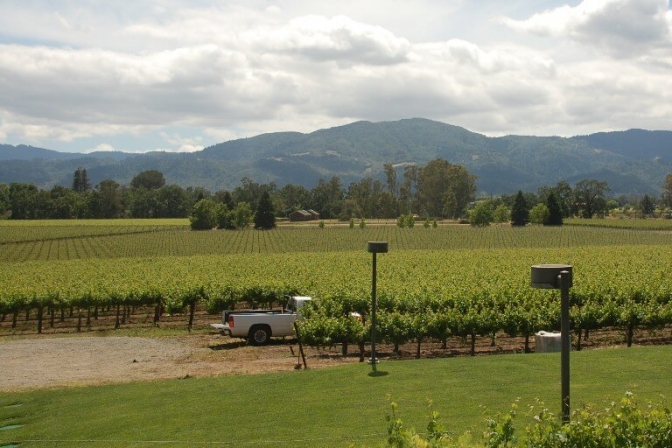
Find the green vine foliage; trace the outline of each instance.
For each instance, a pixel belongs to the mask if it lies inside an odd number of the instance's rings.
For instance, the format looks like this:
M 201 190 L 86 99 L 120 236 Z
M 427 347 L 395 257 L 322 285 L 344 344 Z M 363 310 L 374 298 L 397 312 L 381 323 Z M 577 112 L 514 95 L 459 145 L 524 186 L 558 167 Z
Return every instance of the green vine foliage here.
M 535 422 L 525 427 L 524 434 L 519 439 L 515 434 L 514 421 L 518 414 L 518 401 L 514 402 L 506 414 L 499 414 L 486 420 L 487 429 L 483 433 L 482 441 L 473 440 L 470 432 L 456 438 L 452 437 L 443 425 L 438 422 L 439 414 L 430 407 L 430 415 L 426 433 L 418 433 L 412 428 L 406 428 L 398 414 L 398 405 L 391 401 L 392 413 L 386 417 L 388 424 L 387 446 L 397 448 L 433 448 L 437 447 L 450 448 L 475 447 L 498 448 L 616 448 L 631 447 L 654 448 L 667 448 L 672 446 L 672 413 L 662 400 L 658 402 L 649 402 L 644 406 L 640 406 L 632 393 L 628 392 L 617 402 L 613 402 L 605 409 L 599 409 L 594 406 L 586 406 L 573 412 L 569 423 L 563 425 L 558 417 L 547 409 L 540 401 L 528 409 Z

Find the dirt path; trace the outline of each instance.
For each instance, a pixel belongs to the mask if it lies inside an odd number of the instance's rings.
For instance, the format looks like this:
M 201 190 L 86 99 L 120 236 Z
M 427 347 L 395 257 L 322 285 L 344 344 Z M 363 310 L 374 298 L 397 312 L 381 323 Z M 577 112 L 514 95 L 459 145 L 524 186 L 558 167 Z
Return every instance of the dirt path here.
M 297 344 L 277 339 L 262 347 L 249 346 L 243 341 L 213 334 L 192 333 L 181 336 L 161 337 L 143 337 L 52 335 L 13 337 L 0 337 L 0 391 L 101 384 L 234 374 L 255 374 L 269 372 L 294 371 L 299 361 Z M 329 350 L 306 348 L 306 358 L 309 369 L 320 368 L 360 361 L 356 347 L 351 347 L 349 356 L 341 357 L 341 347 L 337 346 Z M 477 338 L 475 352 L 480 355 L 487 354 L 520 353 L 524 351 L 524 339 L 498 335 L 495 346 L 490 338 Z M 440 343 L 427 342 L 422 344 L 420 356 L 425 358 L 469 355 L 470 345 L 458 338 L 451 338 L 444 349 Z M 585 349 L 622 344 L 622 332 L 613 329 L 591 333 L 590 341 L 584 341 Z M 380 344 L 377 350 L 378 358 L 411 359 L 417 356 L 417 343 L 402 345 L 400 353 L 393 353 L 393 346 Z M 637 332 L 637 344 L 671 344 L 672 338 L 668 328 L 653 335 L 649 332 Z
M 158 338 L 108 336 L 104 337 L 44 337 L 9 340 L 0 340 L 0 392 L 22 389 L 115 383 L 159 379 L 182 378 L 189 376 L 207 376 L 223 374 L 250 374 L 267 372 L 290 371 L 296 367 L 297 358 L 292 356 L 290 346 L 298 355 L 298 346 L 281 341 L 265 347 L 253 347 L 215 335 L 191 335 L 187 336 Z M 316 368 L 348 362 L 356 362 L 356 358 L 337 358 L 311 351 L 308 355 L 309 368 Z

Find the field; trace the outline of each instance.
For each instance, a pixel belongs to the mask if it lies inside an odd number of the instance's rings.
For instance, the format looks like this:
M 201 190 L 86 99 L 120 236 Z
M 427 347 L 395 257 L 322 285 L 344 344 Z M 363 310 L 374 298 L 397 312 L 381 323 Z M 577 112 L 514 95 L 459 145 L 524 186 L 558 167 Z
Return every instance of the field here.
M 556 329 L 558 303 L 550 292 L 529 288 L 529 266 L 542 263 L 565 263 L 575 266 L 572 317 L 576 333 L 615 326 L 625 332 L 630 345 L 636 328 L 656 330 L 672 323 L 672 307 L 670 301 L 672 261 L 669 231 L 569 226 L 559 228 L 494 226 L 486 228 L 452 225 L 406 229 L 372 223 L 363 229 L 331 224 L 322 229 L 316 225 L 288 226 L 265 232 L 251 230 L 194 232 L 174 221 L 152 225 L 146 220 L 105 226 L 102 222 L 84 223 L 78 235 L 73 224 L 40 226 L 38 222 L 6 226 L 33 236 L 28 238 L 15 233 L 14 240 L 0 244 L 2 266 L 0 299 L 1 329 L 17 332 L 23 315 L 36 320 L 33 332 L 58 327 L 58 322 L 74 317 L 78 331 L 96 324 L 100 316 L 114 315 L 114 328 L 119 328 L 134 313 L 141 313 L 150 324 L 158 324 L 164 316 L 186 313 L 182 321 L 192 329 L 199 309 L 213 313 L 238 306 L 278 306 L 288 293 L 311 295 L 321 299 L 305 329 L 308 342 L 325 346 L 344 339 L 357 344 L 366 333 L 341 318 L 353 311 L 370 315 L 371 256 L 365 250 L 367 241 L 388 240 L 390 252 L 380 256 L 378 280 L 383 335 L 396 344 L 422 339 L 470 338 L 485 337 L 501 332 L 526 338 L 541 329 Z
M 423 228 L 420 224 L 412 229 L 401 229 L 389 223 L 370 222 L 365 229 L 349 229 L 345 224 L 329 223 L 322 230 L 314 223 L 282 227 L 274 231 L 260 232 L 252 230 L 238 231 L 190 231 L 185 220 L 112 220 L 113 226 L 103 221 L 46 221 L 47 225 L 37 222 L 22 222 L 0 221 L 0 262 L 49 261 L 100 258 L 118 258 L 269 253 L 366 251 L 366 241 L 383 240 L 390 242 L 390 251 L 426 250 L 495 249 L 565 248 L 592 246 L 654 245 L 668 244 L 670 233 L 647 231 L 638 227 L 640 222 L 653 222 L 654 220 L 627 220 L 631 227 L 624 227 L 619 220 L 595 220 L 612 227 L 607 230 L 597 226 L 564 226 L 560 228 L 493 226 L 486 228 L 474 228 L 462 225 L 442 225 L 437 228 Z M 580 223 L 589 220 L 575 220 Z M 657 220 L 660 224 L 669 222 Z
M 141 335 L 203 337 L 221 309 L 239 306 L 277 306 L 289 292 L 320 298 L 302 326 L 306 341 L 328 357 L 339 356 L 341 342 L 366 343 L 371 287 L 371 255 L 365 251 L 367 241 L 388 240 L 390 253 L 378 255 L 379 334 L 385 359 L 396 359 L 422 353 L 424 357 L 527 351 L 530 337 L 538 330 L 558 328 L 559 298 L 556 292 L 529 288 L 530 265 L 545 263 L 573 264 L 572 321 L 575 347 L 670 342 L 672 317 L 672 248 L 667 227 L 642 228 L 639 224 L 598 227 L 573 225 L 560 228 L 494 226 L 486 228 L 442 224 L 435 228 L 401 228 L 381 222 L 369 222 L 363 230 L 338 223 L 286 225 L 272 231 L 189 231 L 186 221 L 118 221 L 0 222 L 0 337 L 8 341 L 41 333 L 59 335 L 91 331 Z M 323 401 L 324 411 L 318 411 L 319 428 L 301 436 L 316 446 L 346 445 L 351 441 L 375 446 L 384 439 L 385 395 L 391 391 L 411 423 L 421 428 L 426 417 L 421 400 L 431 397 L 460 432 L 476 426 L 482 418 L 477 406 L 485 395 L 495 411 L 503 411 L 514 398 L 552 400 L 556 381 L 542 373 L 557 361 L 554 356 L 476 357 L 477 366 L 453 359 L 416 361 L 422 364 L 393 363 L 386 367 L 388 386 L 367 388 L 372 377 L 363 376 L 361 384 L 343 383 L 336 378 L 358 376 L 366 363 L 337 367 L 338 373 L 306 372 L 310 386 L 298 384 L 278 395 L 265 387 L 292 381 L 284 376 L 202 378 L 178 383 L 144 383 L 88 389 L 0 394 L 0 417 L 5 426 L 17 421 L 36 424 L 11 433 L 19 440 L 36 440 L 20 446 L 44 446 L 39 440 L 65 440 L 47 446 L 76 446 L 74 440 L 89 440 L 80 446 L 153 446 L 160 441 L 172 446 L 230 445 L 245 441 L 252 445 L 293 446 L 296 434 L 290 429 L 277 430 L 288 418 L 285 403 L 290 399 L 297 415 L 314 413 L 314 402 Z M 669 347 L 658 347 L 645 354 L 640 347 L 623 355 L 593 350 L 580 354 L 573 381 L 579 392 L 575 402 L 596 402 L 634 387 L 649 399 L 668 391 L 663 384 L 670 374 L 652 366 L 668 367 Z M 218 391 L 255 391 L 265 398 L 261 432 L 258 421 L 244 417 L 260 412 L 247 406 L 241 417 L 226 416 L 227 424 L 213 430 Z M 178 408 L 149 399 L 166 387 L 173 397 L 189 396 L 204 403 L 177 398 Z M 56 420 L 59 430 L 48 424 L 46 400 L 69 410 Z M 115 423 L 103 428 L 108 411 L 85 401 L 83 394 L 117 409 Z M 152 413 L 151 409 L 161 409 L 157 422 L 131 423 L 132 415 Z M 476 385 L 499 376 L 498 399 Z M 78 424 L 81 408 L 91 409 L 94 424 L 87 429 Z M 180 424 L 186 411 L 199 423 L 192 432 Z M 245 392 L 231 394 L 230 404 L 245 407 Z M 466 380 L 448 385 L 430 379 L 443 375 Z M 364 327 L 346 316 L 356 310 L 365 316 Z M 375 403 L 361 420 L 362 401 Z M 471 381 L 474 368 L 483 374 L 483 380 Z M 333 387 L 328 401 L 320 394 Z M 339 419 L 328 411 L 342 408 Z M 598 371 L 590 367 L 594 362 L 604 367 Z M 446 389 L 462 391 L 445 395 Z M 117 402 L 123 395 L 126 405 Z
M 650 218 L 644 219 L 620 218 L 600 219 L 588 219 L 575 218 L 565 220 L 565 223 L 570 225 L 577 226 L 603 227 L 614 228 L 625 228 L 645 230 L 672 230 L 672 219 L 654 219 Z
M 356 363 L 325 369 L 254 375 L 223 375 L 215 377 L 177 379 L 173 380 L 0 394 L 0 426 L 16 425 L 10 430 L 0 431 L 0 444 L 18 444 L 22 447 L 223 447 L 239 446 L 262 447 L 312 446 L 316 447 L 383 446 L 386 436 L 386 416 L 390 411 L 389 397 L 400 405 L 399 415 L 406 424 L 423 432 L 428 419 L 427 399 L 432 400 L 444 423 L 454 436 L 471 429 L 474 441 L 479 441 L 488 417 L 506 411 L 514 400 L 519 399 L 519 422 L 523 424 L 532 421 L 531 408 L 540 399 L 555 413 L 559 407 L 559 356 L 555 354 L 538 354 L 428 359 L 405 362 L 386 361 L 380 363 L 377 375 L 372 375 L 370 365 Z M 572 402 L 575 409 L 588 402 L 600 410 L 630 391 L 635 393 L 644 408 L 648 400 L 659 401 L 661 393 L 669 398 L 671 392 L 670 346 L 579 351 L 572 355 Z

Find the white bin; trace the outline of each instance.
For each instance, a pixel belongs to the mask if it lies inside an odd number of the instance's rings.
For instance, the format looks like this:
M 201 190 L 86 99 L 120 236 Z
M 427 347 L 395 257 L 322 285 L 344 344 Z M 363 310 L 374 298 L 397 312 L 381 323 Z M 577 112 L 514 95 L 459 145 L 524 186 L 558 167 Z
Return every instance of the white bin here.
M 535 353 L 560 352 L 562 345 L 561 338 L 561 332 L 550 332 L 540 331 L 535 334 Z

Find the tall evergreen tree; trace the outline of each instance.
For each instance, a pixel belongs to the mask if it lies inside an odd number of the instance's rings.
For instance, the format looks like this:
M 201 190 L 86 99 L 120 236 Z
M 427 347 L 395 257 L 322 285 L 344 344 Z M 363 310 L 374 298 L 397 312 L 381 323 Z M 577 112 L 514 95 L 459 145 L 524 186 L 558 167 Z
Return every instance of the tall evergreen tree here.
M 73 188 L 72 186 L 73 191 L 80 193 L 90 190 L 91 188 L 86 169 L 79 167 L 75 172 L 73 178 Z
M 511 226 L 525 226 L 529 221 L 529 211 L 522 190 L 519 190 L 515 198 L 511 213 Z
M 665 178 L 665 182 L 663 186 L 663 191 L 662 198 L 663 204 L 667 207 L 672 207 L 672 173 L 668 173 Z
M 554 191 L 551 191 L 547 198 L 546 205 L 549 211 L 548 218 L 543 225 L 558 226 L 563 224 L 563 212 L 562 207 Z
M 643 218 L 654 214 L 655 210 L 655 203 L 651 197 L 645 194 L 641 200 L 639 206 L 640 204 L 640 208 Z
M 267 230 L 275 227 L 275 215 L 269 192 L 265 190 L 260 199 L 255 216 L 254 223 L 255 229 Z

